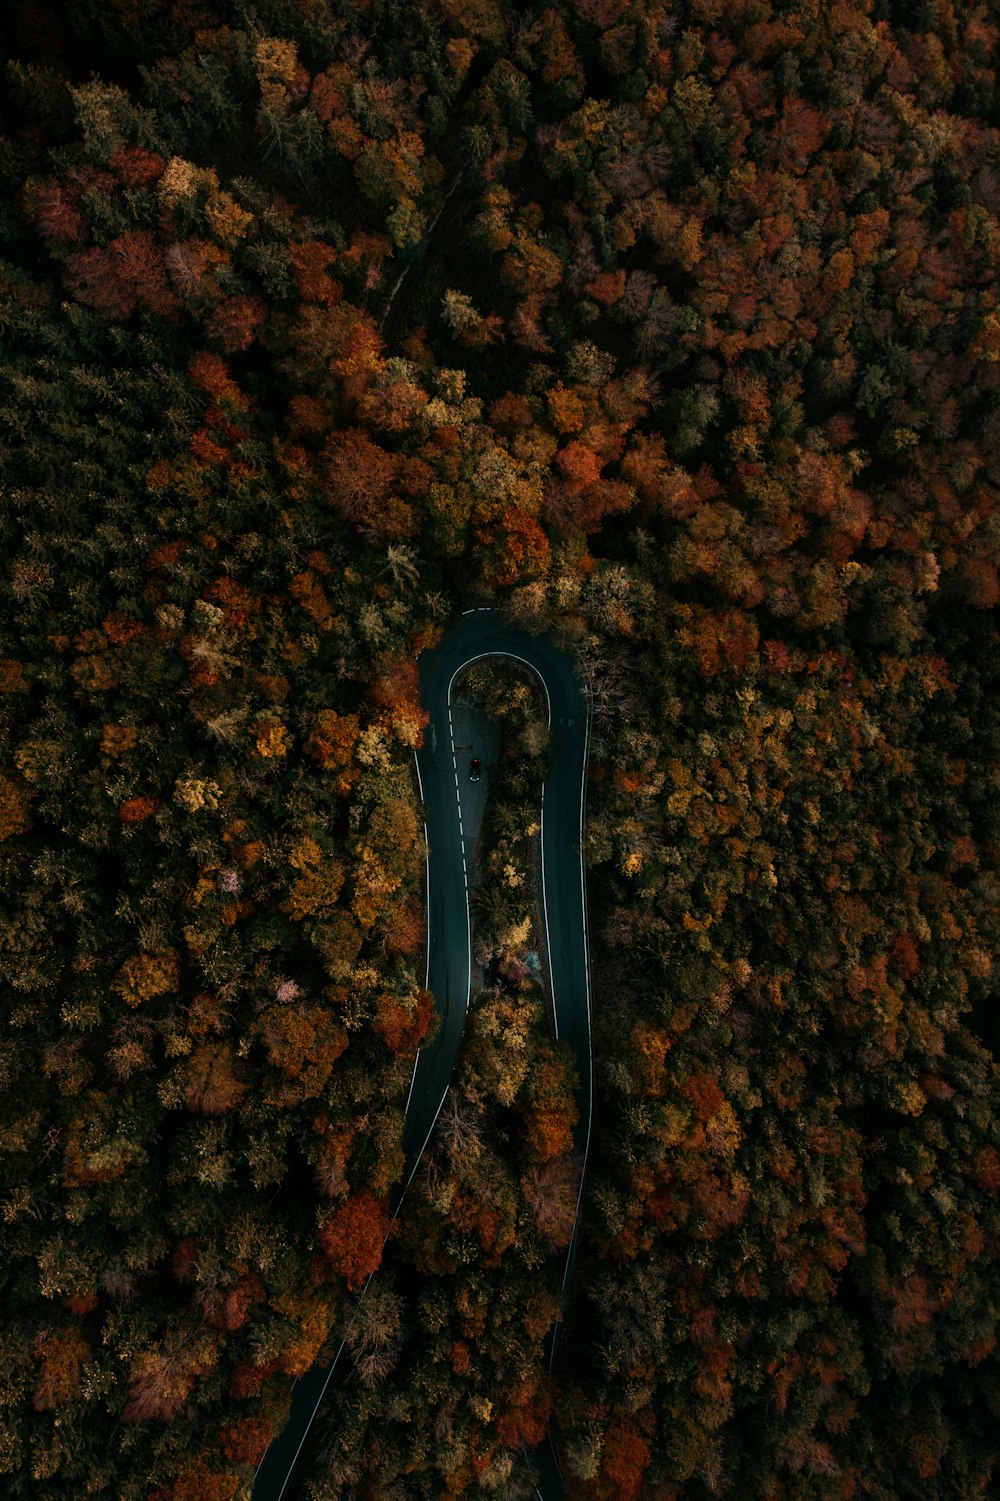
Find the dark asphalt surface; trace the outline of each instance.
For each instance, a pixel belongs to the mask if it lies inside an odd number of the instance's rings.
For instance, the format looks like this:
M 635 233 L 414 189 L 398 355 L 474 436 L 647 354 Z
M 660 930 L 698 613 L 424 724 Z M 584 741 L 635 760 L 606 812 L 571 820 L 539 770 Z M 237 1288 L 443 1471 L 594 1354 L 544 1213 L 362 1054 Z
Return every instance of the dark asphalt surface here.
M 574 1049 L 579 1075 L 577 1145 L 584 1159 L 589 1145 L 592 1103 L 592 1065 L 585 890 L 581 854 L 588 719 L 583 687 L 569 658 L 546 637 L 536 637 L 509 625 L 491 609 L 467 612 L 435 649 L 419 658 L 422 704 L 431 716 L 417 760 L 428 842 L 428 938 L 427 983 L 442 1021 L 436 1039 L 418 1054 L 404 1128 L 405 1171 L 392 1200 L 395 1212 L 414 1173 L 447 1092 L 468 1009 L 471 968 L 471 932 L 467 894 L 468 831 L 463 835 L 459 794 L 471 756 L 485 753 L 476 747 L 453 754 L 449 707 L 452 682 L 463 667 L 482 656 L 513 656 L 532 667 L 544 683 L 548 695 L 552 767 L 544 785 L 541 824 L 544 920 L 556 1033 Z M 287 1501 L 296 1462 L 340 1353 L 329 1364 L 316 1366 L 294 1384 L 289 1422 L 267 1451 L 255 1477 L 252 1501 Z M 557 1501 L 563 1493 L 554 1451 L 548 1442 L 534 1456 L 540 1470 L 538 1493 L 543 1501 Z M 563 1286 L 569 1282 L 576 1246 L 575 1233 L 564 1266 Z M 550 1340 L 546 1358 L 554 1360 L 555 1340 Z

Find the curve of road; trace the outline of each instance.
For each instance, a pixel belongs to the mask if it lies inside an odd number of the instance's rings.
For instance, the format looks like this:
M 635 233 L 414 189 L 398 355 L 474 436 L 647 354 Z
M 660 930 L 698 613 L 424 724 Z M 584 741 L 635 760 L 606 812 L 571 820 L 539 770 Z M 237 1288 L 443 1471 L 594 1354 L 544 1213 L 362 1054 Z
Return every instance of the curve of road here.
M 573 1235 L 565 1260 L 562 1287 L 568 1284 L 575 1256 L 577 1226 L 590 1138 L 593 1092 L 588 939 L 582 844 L 589 731 L 588 703 L 572 662 L 548 637 L 537 637 L 509 625 L 492 609 L 469 610 L 433 650 L 419 657 L 422 704 L 430 717 L 416 762 L 425 817 L 427 916 L 426 984 L 442 1021 L 433 1043 L 418 1051 L 407 1103 L 403 1137 L 406 1166 L 394 1196 L 394 1218 L 429 1139 L 446 1096 L 469 1005 L 472 961 L 468 871 L 472 853 L 462 821 L 461 780 L 467 773 L 467 758 L 459 760 L 454 743 L 450 695 L 460 671 L 482 657 L 502 656 L 529 666 L 545 689 L 550 732 L 551 768 L 542 790 L 541 827 L 542 908 L 556 1037 L 573 1047 L 579 1076 L 577 1095 L 579 1119 L 574 1135 L 583 1163 Z M 316 1366 L 294 1383 L 289 1421 L 267 1451 L 256 1472 L 252 1501 L 288 1501 L 300 1454 L 346 1341 L 342 1340 L 331 1362 Z M 549 1442 L 538 1452 L 540 1501 L 556 1501 L 563 1491 L 554 1449 Z M 547 1346 L 548 1364 L 554 1363 L 558 1325 Z

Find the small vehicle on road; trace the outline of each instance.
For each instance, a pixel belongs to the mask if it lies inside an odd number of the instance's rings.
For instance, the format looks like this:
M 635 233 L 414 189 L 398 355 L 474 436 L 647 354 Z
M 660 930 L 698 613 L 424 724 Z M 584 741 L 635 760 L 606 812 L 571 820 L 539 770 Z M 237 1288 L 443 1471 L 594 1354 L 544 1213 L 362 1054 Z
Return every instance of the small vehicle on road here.
M 481 781 L 481 762 L 480 758 L 472 758 L 469 767 L 469 777 L 470 781 L 477 782 Z

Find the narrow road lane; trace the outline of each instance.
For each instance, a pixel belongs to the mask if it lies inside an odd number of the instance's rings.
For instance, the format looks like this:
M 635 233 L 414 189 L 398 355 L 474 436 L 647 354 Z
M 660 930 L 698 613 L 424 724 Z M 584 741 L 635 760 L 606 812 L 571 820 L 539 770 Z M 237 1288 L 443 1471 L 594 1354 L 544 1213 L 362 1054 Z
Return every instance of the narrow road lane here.
M 467 1014 L 471 982 L 471 921 L 468 894 L 469 849 L 462 824 L 460 783 L 476 750 L 455 752 L 451 706 L 453 684 L 464 667 L 485 656 L 505 656 L 527 664 L 543 683 L 548 707 L 552 766 L 542 791 L 541 826 L 542 904 L 556 1035 L 574 1050 L 579 1077 L 577 1096 L 579 1121 L 573 1137 L 585 1165 L 590 1136 L 593 1090 L 585 882 L 582 855 L 586 763 L 588 747 L 588 709 L 582 686 L 571 661 L 551 640 L 510 627 L 494 610 L 467 612 L 435 649 L 419 658 L 422 704 L 431 717 L 416 758 L 427 836 L 427 983 L 442 1021 L 434 1043 L 418 1052 L 407 1105 L 403 1139 L 406 1161 L 403 1180 L 394 1193 L 393 1209 L 396 1213 L 431 1133 L 448 1089 Z M 294 1384 L 290 1420 L 265 1454 L 254 1480 L 253 1501 L 289 1501 L 294 1492 L 294 1473 L 308 1432 L 343 1348 L 342 1342 L 332 1362 L 312 1369 Z M 538 1493 L 542 1501 L 558 1501 L 562 1491 L 554 1449 L 546 1443 L 536 1456 L 541 1470 Z M 563 1288 L 570 1279 L 576 1246 L 576 1228 L 564 1263 Z M 546 1349 L 550 1367 L 555 1358 L 555 1335 Z

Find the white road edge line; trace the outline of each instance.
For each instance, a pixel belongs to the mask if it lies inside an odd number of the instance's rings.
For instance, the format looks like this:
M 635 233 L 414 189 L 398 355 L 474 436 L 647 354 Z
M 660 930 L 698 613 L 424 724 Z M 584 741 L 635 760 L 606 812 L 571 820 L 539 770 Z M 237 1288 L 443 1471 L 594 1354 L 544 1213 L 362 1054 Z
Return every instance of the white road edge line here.
M 543 920 L 545 932 L 550 989 L 552 993 L 552 1018 L 555 1041 L 559 1040 L 558 1018 L 555 997 L 555 989 L 554 968 L 549 930 L 548 913 L 545 878 L 545 838 L 544 834 L 545 812 L 545 784 L 543 783 L 541 791 L 540 836 L 540 857 L 542 887 L 541 900 Z
M 427 993 L 429 984 L 430 958 L 430 878 L 429 845 L 426 817 L 423 822 L 425 849 L 425 926 L 426 930 L 425 953 L 425 976 L 423 989 Z M 409 1091 L 404 1109 L 404 1121 L 409 1109 L 416 1077 L 420 1048 L 418 1048 L 415 1056 Z M 417 751 L 414 750 L 414 760 L 421 803 L 423 808 L 425 801 Z
M 479 658 L 472 658 L 454 671 L 448 685 L 447 696 L 447 705 L 451 746 L 455 774 L 459 816 L 461 823 L 461 800 L 456 747 L 454 734 L 452 708 L 452 692 L 455 679 L 460 671 Z M 468 894 L 467 872 L 466 875 L 466 903 L 468 971 L 464 1014 L 467 1018 L 471 994 L 472 951 L 471 946 L 471 913 Z M 464 847 L 463 849 L 463 866 L 464 864 Z

